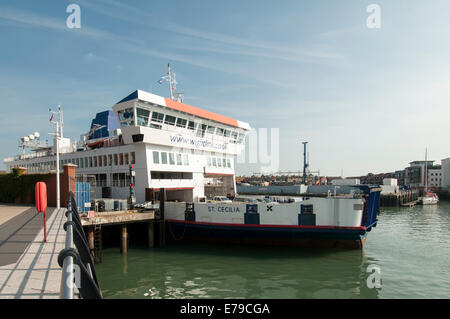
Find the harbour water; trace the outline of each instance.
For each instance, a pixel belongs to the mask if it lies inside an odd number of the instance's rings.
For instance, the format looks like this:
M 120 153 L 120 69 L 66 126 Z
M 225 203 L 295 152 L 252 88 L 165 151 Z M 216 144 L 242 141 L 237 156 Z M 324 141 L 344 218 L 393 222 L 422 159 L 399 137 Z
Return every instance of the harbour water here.
M 378 226 L 369 234 L 364 250 L 317 250 L 266 248 L 184 243 L 172 243 L 163 248 L 149 250 L 144 247 L 130 248 L 127 256 L 121 255 L 115 247 L 103 251 L 103 262 L 96 267 L 104 298 L 274 298 L 278 299 L 299 298 L 450 298 L 450 202 L 441 201 L 438 206 L 406 208 L 381 208 Z

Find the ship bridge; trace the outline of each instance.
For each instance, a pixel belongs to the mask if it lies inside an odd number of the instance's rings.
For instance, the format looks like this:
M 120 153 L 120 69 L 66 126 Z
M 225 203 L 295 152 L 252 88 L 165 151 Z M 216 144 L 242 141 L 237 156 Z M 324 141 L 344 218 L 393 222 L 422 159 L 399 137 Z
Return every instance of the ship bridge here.
M 138 186 L 146 188 L 145 194 L 152 194 L 153 191 L 163 187 L 167 190 L 173 190 L 168 193 L 168 199 L 191 201 L 204 196 L 229 195 L 235 195 L 234 166 L 234 157 L 242 152 L 246 135 L 250 128 L 249 124 L 232 118 L 140 90 L 136 90 L 113 106 L 113 110 L 118 119 L 124 145 L 134 145 L 140 165 L 136 164 L 136 189 L 138 197 Z M 149 200 L 148 195 L 144 197 Z

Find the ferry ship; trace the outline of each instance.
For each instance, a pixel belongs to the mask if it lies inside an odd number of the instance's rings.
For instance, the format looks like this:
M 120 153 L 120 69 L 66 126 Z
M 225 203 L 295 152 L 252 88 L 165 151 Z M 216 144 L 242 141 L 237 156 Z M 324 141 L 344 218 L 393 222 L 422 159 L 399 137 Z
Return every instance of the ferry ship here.
M 253 243 L 360 248 L 365 244 L 367 234 L 377 223 L 380 188 L 375 186 L 356 186 L 353 192 L 345 196 L 330 195 L 319 198 L 308 198 L 292 203 L 274 203 L 210 202 L 206 199 L 216 196 L 236 197 L 236 191 L 234 159 L 245 148 L 245 137 L 251 128 L 248 123 L 186 104 L 174 97 L 171 83 L 171 98 L 166 98 L 141 90 L 136 90 L 112 106 L 112 110 L 97 113 L 91 124 L 89 132 L 81 135 L 79 141 L 73 142 L 63 136 L 62 124 L 60 128 L 58 142 L 51 147 L 47 145 L 36 145 L 32 154 L 23 154 L 3 160 L 9 172 L 15 167 L 25 167 L 28 173 L 44 173 L 56 170 L 56 149 L 59 149 L 60 168 L 69 163 L 77 165 L 77 176 L 95 176 L 94 190 L 97 198 L 130 199 L 130 183 L 134 190 L 134 202 L 138 204 L 157 200 L 160 189 L 164 188 L 166 195 L 164 209 L 170 236 L 174 239 L 185 238 L 223 242 Z M 31 137 L 21 141 L 24 146 Z M 62 113 L 58 112 L 61 121 Z

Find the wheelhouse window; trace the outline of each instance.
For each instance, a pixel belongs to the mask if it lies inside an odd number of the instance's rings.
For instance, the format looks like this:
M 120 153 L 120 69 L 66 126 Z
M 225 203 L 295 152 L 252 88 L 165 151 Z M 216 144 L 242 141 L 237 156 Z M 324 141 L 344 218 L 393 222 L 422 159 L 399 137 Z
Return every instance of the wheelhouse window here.
M 182 165 L 182 154 L 176 154 L 177 156 L 177 165 Z
M 211 126 L 208 126 L 207 128 L 207 132 L 210 134 L 214 134 L 215 130 L 215 127 Z
M 182 118 L 177 118 L 176 126 L 178 127 L 185 128 L 186 128 L 187 120 Z
M 151 128 L 160 129 L 162 128 L 162 126 L 157 124 L 151 123 L 150 126 Z
M 198 124 L 193 121 L 189 121 L 188 124 L 187 128 L 190 130 L 195 130 L 197 125 Z
M 204 137 L 206 129 L 207 129 L 207 125 L 203 124 L 199 124 L 198 126 L 197 135 L 199 137 Z
M 225 135 L 224 134 L 224 129 L 220 128 L 217 128 L 216 131 L 216 135 L 221 136 Z
M 165 118 L 164 123 L 170 125 L 175 125 L 175 123 L 176 117 L 168 115 L 166 115 Z
M 134 125 L 134 112 L 133 108 L 129 108 L 122 110 L 118 111 L 118 115 L 121 127 L 127 126 Z
M 150 114 L 150 111 L 144 109 L 138 108 L 136 109 L 137 113 L 137 125 L 142 126 L 148 126 Z
M 162 113 L 156 112 L 152 112 L 152 121 L 159 123 L 162 123 L 164 118 L 164 114 Z
M 186 167 L 187 166 L 189 165 L 189 161 L 188 154 L 183 154 L 183 163 Z

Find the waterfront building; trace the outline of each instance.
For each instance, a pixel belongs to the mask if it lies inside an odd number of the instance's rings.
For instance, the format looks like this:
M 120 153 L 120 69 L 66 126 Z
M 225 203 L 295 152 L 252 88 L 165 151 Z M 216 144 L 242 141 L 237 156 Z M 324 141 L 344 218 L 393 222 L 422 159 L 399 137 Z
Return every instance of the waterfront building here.
M 441 161 L 442 165 L 441 164 L 442 179 L 442 183 L 441 187 L 448 188 L 446 187 L 450 187 L 450 158 L 446 158 Z
M 405 169 L 405 185 L 412 188 L 419 188 L 425 186 L 425 165 L 427 165 L 427 181 L 429 187 L 441 187 L 442 183 L 442 170 L 440 165 L 435 165 L 433 160 L 429 160 L 427 161 L 416 161 L 410 162 L 410 166 Z

